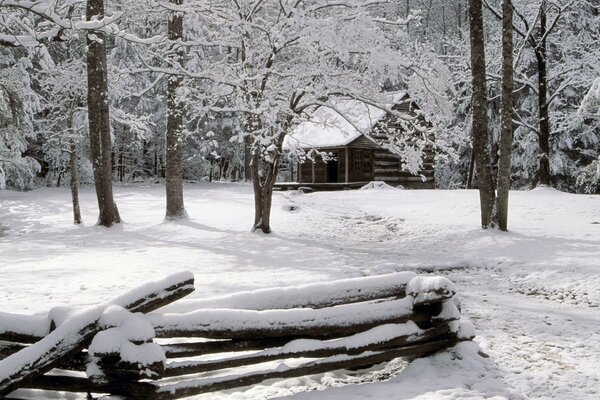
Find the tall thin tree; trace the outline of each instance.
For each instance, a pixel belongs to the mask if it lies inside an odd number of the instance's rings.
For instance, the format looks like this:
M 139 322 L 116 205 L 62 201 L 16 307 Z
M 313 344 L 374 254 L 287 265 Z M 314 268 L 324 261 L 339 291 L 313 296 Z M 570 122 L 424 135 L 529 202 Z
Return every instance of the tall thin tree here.
M 75 133 L 73 120 L 74 118 L 74 104 L 72 101 L 67 117 L 67 129 L 70 136 L 72 136 L 69 142 L 69 146 L 67 151 L 69 155 L 70 186 L 71 190 L 72 205 L 73 209 L 74 224 L 81 224 L 82 222 L 79 199 L 78 182 L 78 166 L 77 145 L 75 141 Z
M 482 0 L 469 0 L 470 31 L 471 61 L 473 94 L 471 103 L 473 119 L 472 125 L 473 141 L 473 150 L 475 154 L 478 187 L 480 196 L 481 218 L 482 227 L 486 229 L 493 226 L 492 218 L 495 201 L 495 190 L 490 162 L 488 128 L 488 104 L 486 82 L 485 48 L 482 9 Z
M 539 121 L 539 184 L 551 186 L 550 156 L 550 124 L 549 113 L 548 90 L 547 61 L 547 47 L 546 42 L 548 33 L 547 24 L 547 5 L 545 0 L 542 0 L 540 6 L 539 21 L 540 33 L 539 40 L 534 48 L 537 61 L 538 85 Z
M 502 7 L 503 23 L 502 34 L 502 106 L 501 117 L 502 121 L 499 151 L 499 161 L 497 179 L 497 184 L 496 213 L 495 218 L 497 221 L 499 229 L 505 231 L 508 229 L 508 209 L 511 169 L 512 144 L 513 140 L 513 66 L 513 9 L 512 0 L 503 0 Z
M 119 212 L 113 198 L 112 177 L 112 146 L 111 141 L 107 73 L 106 44 L 106 34 L 101 31 L 87 33 L 87 65 L 88 89 L 87 96 L 91 159 L 94 175 L 95 186 L 99 208 L 99 215 L 98 224 L 107 227 L 120 222 Z M 94 19 L 100 19 L 104 17 L 104 0 L 88 0 L 86 8 L 86 18 L 89 22 Z
M 173 219 L 186 218 L 183 196 L 182 156 L 183 134 L 183 124 L 182 105 L 177 95 L 182 83 L 182 77 L 172 74 L 168 79 L 167 107 L 166 150 L 166 219 Z M 168 24 L 168 37 L 172 45 L 173 60 L 175 64 L 181 64 L 183 60 L 183 50 L 180 42 L 183 37 L 183 12 L 174 10 L 169 17 Z M 184 0 L 169 0 L 176 6 L 181 6 Z

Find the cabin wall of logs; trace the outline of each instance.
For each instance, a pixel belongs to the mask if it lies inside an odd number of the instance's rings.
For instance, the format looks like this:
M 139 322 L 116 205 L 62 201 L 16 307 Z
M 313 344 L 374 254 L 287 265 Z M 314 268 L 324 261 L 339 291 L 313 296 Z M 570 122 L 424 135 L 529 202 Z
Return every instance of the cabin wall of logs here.
M 285 288 L 266 289 L 211 299 L 180 299 L 193 291 L 193 277 L 184 274 L 145 286 L 90 310 L 68 313 L 56 322 L 49 316 L 18 316 L 0 313 L 0 395 L 18 399 L 27 389 L 79 392 L 93 399 L 110 393 L 131 399 L 173 399 L 227 389 L 241 388 L 274 378 L 282 379 L 323 373 L 334 370 L 367 367 L 401 357 L 422 357 L 452 346 L 459 341 L 473 339 L 473 329 L 461 321 L 453 286 L 446 278 L 417 276 L 409 271 L 394 274 Z M 161 313 L 155 310 L 171 303 Z

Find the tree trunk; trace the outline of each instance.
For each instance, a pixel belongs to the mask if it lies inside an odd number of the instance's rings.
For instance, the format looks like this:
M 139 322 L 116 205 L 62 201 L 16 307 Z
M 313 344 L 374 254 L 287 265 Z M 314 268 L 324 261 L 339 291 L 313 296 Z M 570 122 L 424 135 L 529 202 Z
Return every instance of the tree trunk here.
M 87 63 L 88 91 L 87 95 L 91 161 L 93 167 L 95 186 L 99 208 L 99 215 L 98 224 L 107 227 L 120 222 L 118 210 L 113 198 L 112 179 L 111 141 L 109 111 L 107 73 L 105 33 L 97 31 L 87 33 Z M 89 22 L 94 18 L 102 18 L 104 14 L 104 0 L 88 0 L 86 8 L 86 18 Z
M 166 219 L 173 219 L 185 218 L 186 214 L 183 198 L 182 158 L 183 127 L 182 104 L 177 98 L 179 89 L 182 83 L 182 77 L 171 75 L 168 80 L 167 106 L 166 155 Z M 183 14 L 179 12 L 174 12 L 169 16 L 168 25 L 168 39 L 173 42 L 175 64 L 180 64 L 183 59 L 183 50 L 178 42 L 183 38 Z M 170 0 L 171 3 L 178 6 L 182 4 L 184 0 Z
M 123 161 L 124 163 L 123 152 L 124 150 L 122 149 L 119 155 L 119 165 L 118 169 L 119 181 L 122 182 L 123 182 L 124 174 L 124 168 Z
M 252 178 L 251 163 L 252 157 L 251 144 L 249 143 L 250 139 L 250 137 L 246 137 L 244 141 L 244 180 L 247 182 L 251 180 Z
M 475 153 L 473 149 L 471 149 L 471 154 L 468 169 L 467 179 L 466 188 L 469 189 L 473 188 L 473 182 L 475 163 Z
M 472 79 L 473 91 L 472 99 L 473 121 L 472 125 L 473 135 L 473 150 L 475 154 L 475 158 L 481 210 L 481 224 L 484 229 L 493 226 L 492 219 L 495 198 L 495 194 L 490 163 L 488 128 L 488 118 L 487 114 L 488 104 L 486 84 L 485 50 L 482 11 L 482 0 L 469 0 L 470 30 Z
M 503 12 L 502 49 L 502 120 L 497 181 L 496 217 L 499 228 L 503 231 L 507 231 L 508 223 L 508 206 L 510 185 L 512 145 L 513 137 L 513 62 L 513 15 L 512 0 L 503 0 L 502 7 Z
M 260 149 L 258 146 L 254 152 L 251 165 L 253 189 L 254 189 L 255 209 L 255 214 L 253 230 L 260 230 L 265 233 L 271 233 L 270 222 L 270 215 L 272 203 L 272 197 L 274 185 L 277 177 L 283 142 L 285 135 L 285 131 L 280 133 L 276 143 L 276 149 L 268 155 L 268 160 L 264 155 L 260 154 Z
M 70 160 L 70 184 L 72 201 L 74 221 L 74 224 L 81 224 L 82 221 L 81 216 L 79 200 L 78 191 L 78 163 L 77 148 L 74 140 L 72 139 L 70 142 L 69 150 Z
M 540 15 L 540 40 L 535 50 L 538 73 L 538 91 L 539 113 L 539 184 L 550 186 L 551 182 L 550 163 L 549 164 L 550 150 L 550 146 L 549 142 L 550 134 L 550 126 L 547 93 L 547 71 L 546 48 L 546 35 L 547 29 L 546 25 L 547 19 L 545 0 L 541 2 Z
M 74 220 L 74 224 L 81 224 L 82 220 L 81 217 L 78 190 L 78 163 L 77 148 L 74 137 L 69 141 L 69 161 L 70 183 Z M 73 126 L 73 111 L 71 111 L 67 118 L 67 124 L 68 132 L 72 135 L 74 135 Z

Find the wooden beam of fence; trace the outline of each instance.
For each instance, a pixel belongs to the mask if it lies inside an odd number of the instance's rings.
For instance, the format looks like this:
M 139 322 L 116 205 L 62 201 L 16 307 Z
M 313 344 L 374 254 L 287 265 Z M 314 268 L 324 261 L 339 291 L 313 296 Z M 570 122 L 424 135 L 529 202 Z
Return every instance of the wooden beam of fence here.
M 12 342 L 29 343 L 34 343 L 50 332 L 51 321 L 48 315 L 42 315 L 38 314 L 30 315 L 25 315 L 0 312 L 0 340 Z
M 184 314 L 151 314 L 146 317 L 153 326 L 158 338 L 183 337 L 201 337 L 211 339 L 251 339 L 277 337 L 331 338 L 345 336 L 364 331 L 383 324 L 397 324 L 412 321 L 418 324 L 430 322 L 434 317 L 427 307 L 422 311 L 413 311 L 412 306 L 412 296 L 402 299 L 371 303 L 357 303 L 322 309 L 300 309 L 261 311 L 220 309 L 214 310 L 200 310 L 196 312 Z M 452 302 L 445 302 L 437 312 L 447 320 L 458 319 L 460 316 Z
M 270 379 L 281 379 L 322 373 L 339 369 L 345 369 L 354 368 L 377 364 L 401 357 L 420 355 L 432 353 L 453 345 L 458 341 L 451 336 L 433 341 L 400 348 L 387 349 L 379 352 L 370 352 L 357 356 L 342 357 L 338 355 L 320 360 L 303 364 L 296 367 L 281 366 L 273 370 L 252 372 L 244 374 L 213 378 L 195 379 L 162 386 L 158 389 L 158 399 L 174 399 L 221 390 L 231 389 L 255 384 Z
M 322 337 L 334 334 L 341 336 L 363 331 L 385 323 L 401 323 L 415 319 L 430 319 L 429 315 L 412 313 L 412 297 L 403 299 L 374 303 L 359 303 L 321 309 L 300 309 L 259 311 L 222 309 L 204 310 L 183 314 L 165 314 L 147 315 L 148 320 L 154 327 L 157 337 L 202 337 L 212 339 L 247 339 L 284 336 Z
M 102 329 L 97 322 L 106 308 L 112 305 L 119 305 L 133 312 L 149 312 L 185 296 L 194 291 L 194 281 L 192 273 L 178 273 L 159 281 L 147 283 L 101 305 L 71 316 L 55 330 L 38 342 L 19 351 L 0 361 L 0 395 L 6 395 L 19 387 L 24 381 L 43 374 L 56 366 L 67 357 L 78 353 L 87 346 L 95 334 Z
M 0 360 L 7 357 L 12 354 L 13 354 L 28 346 L 18 343 L 0 343 Z
M 165 312 L 174 313 L 186 313 L 201 309 L 207 309 L 224 308 L 229 309 L 264 310 L 303 308 L 311 308 L 315 309 L 392 297 L 400 298 L 406 296 L 406 287 L 409 281 L 416 276 L 415 273 L 409 271 L 369 277 L 352 278 L 322 283 L 316 283 L 298 286 L 262 289 L 237 293 L 225 296 L 205 299 L 187 299 L 176 303 L 166 308 Z
M 293 358 L 320 358 L 343 354 L 357 355 L 366 351 L 374 351 L 392 347 L 407 346 L 413 344 L 426 342 L 451 332 L 447 323 L 437 327 L 425 330 L 421 330 L 414 324 L 409 323 L 400 325 L 386 325 L 361 333 L 332 341 L 302 340 L 297 342 L 291 341 L 289 345 L 281 348 L 269 349 L 257 353 L 235 357 L 212 360 L 174 362 L 167 364 L 162 377 L 168 377 L 213 371 L 261 363 L 275 360 Z M 381 337 L 381 332 L 385 332 L 385 336 Z
M 299 337 L 279 337 L 281 338 L 242 339 L 210 341 L 178 343 L 172 343 L 161 345 L 167 358 L 172 358 L 191 357 L 209 354 L 228 352 L 260 350 L 269 347 L 277 347 L 282 346 L 291 341 Z
M 90 379 L 84 377 L 48 375 L 42 375 L 34 378 L 34 379 L 23 382 L 21 388 L 64 392 L 87 393 L 98 393 L 127 394 L 135 399 L 155 399 L 157 386 L 152 383 L 135 381 L 123 382 L 96 382 Z

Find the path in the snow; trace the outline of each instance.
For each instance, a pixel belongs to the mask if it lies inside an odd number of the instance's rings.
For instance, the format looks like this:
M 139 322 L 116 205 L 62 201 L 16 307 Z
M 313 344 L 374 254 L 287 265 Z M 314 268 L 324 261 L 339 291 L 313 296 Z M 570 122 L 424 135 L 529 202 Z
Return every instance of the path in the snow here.
M 544 282 L 537 282 L 537 292 L 528 292 L 516 285 L 528 266 L 499 262 L 495 266 L 487 259 L 488 265 L 478 267 L 467 261 L 465 266 L 456 255 L 445 257 L 447 243 L 435 243 L 440 238 L 426 231 L 406 232 L 403 218 L 391 218 L 370 213 L 353 200 L 345 204 L 336 201 L 335 207 L 325 207 L 322 213 L 315 213 L 318 218 L 308 216 L 312 227 L 324 237 L 316 239 L 323 240 L 329 235 L 353 242 L 352 248 L 339 248 L 350 264 L 360 264 L 373 259 L 386 270 L 395 263 L 397 270 L 408 268 L 444 274 L 456 284 L 463 303 L 463 313 L 473 321 L 478 333 L 477 341 L 499 366 L 505 381 L 514 392 L 532 399 L 597 399 L 600 394 L 600 312 L 595 303 L 587 298 L 587 294 L 574 291 L 564 296 L 543 295 L 556 289 L 544 289 Z M 305 206 L 320 208 L 319 202 L 307 200 Z M 372 263 L 364 273 L 372 273 Z M 462 249 L 457 246 L 456 253 Z
M 473 321 L 478 333 L 477 341 L 489 353 L 504 372 L 504 379 L 510 387 L 532 399 L 597 399 L 600 388 L 600 358 L 600 314 L 597 309 L 584 305 L 570 305 L 532 296 L 527 296 L 510 290 L 510 270 L 471 269 L 448 271 L 447 276 L 457 284 L 463 300 L 463 313 Z

